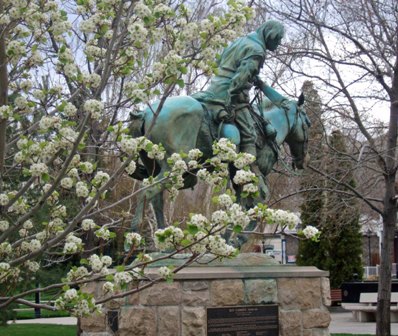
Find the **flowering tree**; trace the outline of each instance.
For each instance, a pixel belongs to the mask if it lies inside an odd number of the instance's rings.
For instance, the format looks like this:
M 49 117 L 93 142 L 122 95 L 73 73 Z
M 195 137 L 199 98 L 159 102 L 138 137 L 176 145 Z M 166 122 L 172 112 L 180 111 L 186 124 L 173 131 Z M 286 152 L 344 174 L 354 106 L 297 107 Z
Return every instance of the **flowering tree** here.
M 117 189 L 123 175 L 135 173 L 139 151 L 146 151 L 149 157 L 164 159 L 162 145 L 152 143 L 147 139 L 130 137 L 127 121 L 128 112 L 141 109 L 154 99 L 163 101 L 178 88 L 183 88 L 186 82 L 211 73 L 215 66 L 215 56 L 220 47 L 240 34 L 251 12 L 238 1 L 230 1 L 224 8 L 211 3 L 204 10 L 203 3 L 192 9 L 182 1 L 175 1 L 171 7 L 158 0 L 135 1 L 91 0 L 65 1 L 61 6 L 55 1 L 0 0 L 0 207 L 0 309 L 14 302 L 51 309 L 67 309 L 77 316 L 82 316 L 100 308 L 100 304 L 115 296 L 128 295 L 163 279 L 170 279 L 180 268 L 160 268 L 158 279 L 150 280 L 142 287 L 127 287 L 133 280 L 144 276 L 146 264 L 153 262 L 150 256 L 143 253 L 137 255 L 133 264 L 129 264 L 132 254 L 145 249 L 143 238 L 136 232 L 125 233 L 126 256 L 118 266 L 109 256 L 87 248 L 83 236 L 90 232 L 105 245 L 115 236 L 112 229 L 121 222 L 116 219 L 108 221 L 99 216 L 120 202 L 110 200 L 107 192 Z M 210 253 L 217 257 L 232 257 L 238 252 L 220 236 L 230 224 L 239 233 L 252 218 L 278 222 L 281 216 L 272 217 L 272 212 L 263 205 L 247 212 L 235 203 L 231 193 L 223 193 L 215 198 L 219 208 L 208 218 L 200 214 L 192 214 L 183 228 L 175 225 L 156 231 L 154 239 L 158 249 L 168 251 L 168 258 L 182 251 L 192 253 L 186 265 L 204 253 Z M 182 174 L 191 171 L 211 183 L 225 184 L 227 162 L 234 162 L 240 170 L 235 182 L 245 185 L 249 195 L 258 192 L 248 166 L 254 159 L 237 153 L 232 144 L 222 140 L 214 145 L 215 159 L 200 163 L 201 154 L 198 150 L 173 155 L 168 161 L 171 166 L 170 189 L 174 194 L 181 185 Z M 66 273 L 64 282 L 20 292 L 16 290 L 17 283 L 29 280 L 50 257 L 62 259 L 83 254 L 88 256 Z M 55 308 L 45 304 L 38 305 L 23 299 L 29 294 L 55 288 L 60 290 Z M 95 298 L 77 289 L 81 284 L 105 278 L 103 291 L 107 296 Z M 113 157 L 120 158 L 120 166 L 112 172 L 106 169 L 106 160 Z M 138 193 L 154 182 L 148 178 Z M 126 198 L 133 198 L 137 192 L 133 192 Z M 306 232 L 308 238 L 317 233 Z

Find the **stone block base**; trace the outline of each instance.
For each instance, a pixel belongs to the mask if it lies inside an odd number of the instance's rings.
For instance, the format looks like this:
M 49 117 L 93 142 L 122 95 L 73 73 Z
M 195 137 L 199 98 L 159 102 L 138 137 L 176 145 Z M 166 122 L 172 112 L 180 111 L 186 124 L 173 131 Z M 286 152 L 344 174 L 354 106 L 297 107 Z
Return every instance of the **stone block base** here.
M 271 304 L 278 304 L 279 314 L 279 336 L 320 336 L 329 335 L 328 327 L 331 319 L 326 306 L 330 304 L 330 291 L 328 277 L 328 273 L 312 267 L 302 267 L 282 265 L 254 265 L 189 267 L 176 274 L 173 284 L 158 283 L 131 297 L 126 297 L 119 305 L 107 308 L 118 314 L 118 330 L 114 333 L 108 324 L 106 316 L 83 319 L 81 324 L 84 336 L 169 336 L 207 336 L 207 308 L 215 307 L 248 306 Z M 154 277 L 157 271 L 152 269 Z

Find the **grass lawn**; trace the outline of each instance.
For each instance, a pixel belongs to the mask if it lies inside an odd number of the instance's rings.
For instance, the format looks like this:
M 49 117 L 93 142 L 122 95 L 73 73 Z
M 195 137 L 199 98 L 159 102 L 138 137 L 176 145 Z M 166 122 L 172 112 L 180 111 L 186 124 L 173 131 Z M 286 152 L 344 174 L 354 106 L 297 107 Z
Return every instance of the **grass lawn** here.
M 0 327 L 0 335 L 3 336 L 55 336 L 76 336 L 76 326 L 64 325 L 39 324 L 12 324 L 5 327 Z
M 41 317 L 43 318 L 56 317 L 67 317 L 71 315 L 67 312 L 61 311 L 54 311 L 43 309 L 41 311 Z M 17 320 L 22 319 L 32 319 L 36 318 L 35 314 L 33 309 L 29 310 L 21 310 L 16 312 L 16 318 Z
M 76 336 L 76 326 L 62 325 L 40 324 L 13 324 L 6 327 L 0 327 L 0 335 L 3 336 L 55 336 L 53 335 L 62 336 Z M 344 334 L 330 334 L 333 336 L 373 336 L 371 335 L 366 335 Z

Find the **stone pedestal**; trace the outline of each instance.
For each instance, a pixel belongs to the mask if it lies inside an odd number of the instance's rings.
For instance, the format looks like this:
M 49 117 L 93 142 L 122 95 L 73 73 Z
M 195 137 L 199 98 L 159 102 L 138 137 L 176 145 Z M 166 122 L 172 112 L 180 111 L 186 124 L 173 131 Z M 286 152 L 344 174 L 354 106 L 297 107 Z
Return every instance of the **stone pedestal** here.
M 81 324 L 84 336 L 130 336 L 134 335 L 151 336 L 205 336 L 207 325 L 206 309 L 212 307 L 250 306 L 274 303 L 279 305 L 279 336 L 318 336 L 329 335 L 328 327 L 330 322 L 330 315 L 326 307 L 330 305 L 330 293 L 328 272 L 318 270 L 314 267 L 304 267 L 270 264 L 270 260 L 260 254 L 242 254 L 239 259 L 221 264 L 201 266 L 197 265 L 185 268 L 176 275 L 172 284 L 158 283 L 134 295 L 106 304 L 107 309 L 118 312 L 117 331 L 113 332 L 114 325 L 110 326 L 107 318 L 95 316 L 82 319 Z M 156 275 L 156 267 L 148 271 Z M 99 290 L 101 284 L 97 284 L 97 289 L 92 290 Z

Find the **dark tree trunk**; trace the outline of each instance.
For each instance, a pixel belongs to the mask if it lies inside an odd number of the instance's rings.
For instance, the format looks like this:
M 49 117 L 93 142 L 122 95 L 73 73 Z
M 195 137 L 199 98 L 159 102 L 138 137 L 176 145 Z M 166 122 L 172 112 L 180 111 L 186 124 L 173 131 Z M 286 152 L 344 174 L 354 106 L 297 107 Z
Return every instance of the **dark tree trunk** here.
M 390 97 L 391 98 L 390 117 L 385 162 L 386 165 L 385 180 L 384 211 L 383 216 L 383 230 L 381 250 L 381 259 L 379 280 L 378 287 L 378 298 L 377 319 L 376 336 L 391 336 L 390 319 L 391 280 L 392 259 L 394 243 L 394 239 L 397 217 L 397 203 L 395 189 L 396 167 L 397 125 L 398 119 L 398 57 L 395 66 L 395 70 Z
M 5 40 L 5 35 L 4 37 L 5 31 L 0 35 L 0 106 L 8 104 L 8 83 L 7 62 Z M 5 154 L 6 148 L 6 127 L 7 121 L 4 119 L 0 119 L 0 176 L 2 175 L 4 167 Z M 2 10 L 2 3 L 0 0 L 0 13 Z M 0 184 L 0 191 L 2 187 Z M 0 28 L 0 32 L 2 31 Z

